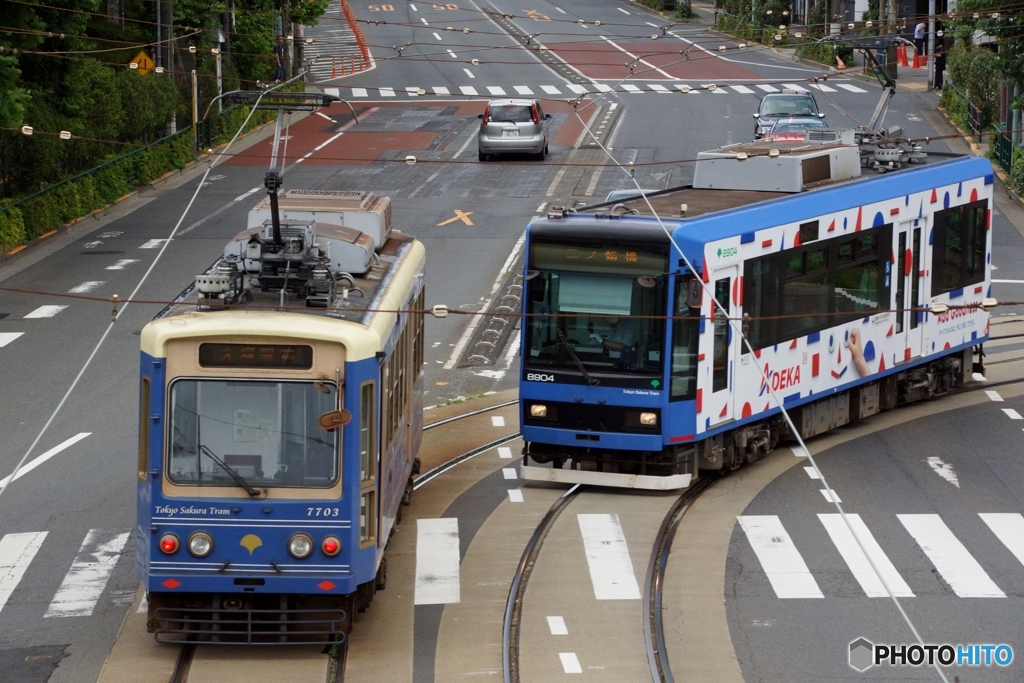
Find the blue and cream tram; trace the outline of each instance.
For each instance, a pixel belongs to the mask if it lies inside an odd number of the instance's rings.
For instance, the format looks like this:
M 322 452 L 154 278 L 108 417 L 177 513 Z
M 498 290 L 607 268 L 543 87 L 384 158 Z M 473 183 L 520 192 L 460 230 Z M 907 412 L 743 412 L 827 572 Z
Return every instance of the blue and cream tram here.
M 962 158 L 860 180 L 860 153 L 855 145 L 762 145 L 739 156 L 736 149 L 701 155 L 692 188 L 652 199 L 664 219 L 623 214 L 621 206 L 593 215 L 554 210 L 528 227 L 521 360 L 522 478 L 653 489 L 684 488 L 701 469 L 730 469 L 764 454 L 790 435 L 775 397 L 785 405 L 802 436 L 812 436 L 906 402 L 941 394 L 973 374 L 974 356 L 989 333 L 993 170 L 988 160 Z M 739 320 L 754 352 L 750 354 L 726 319 Z M 644 201 L 633 201 L 624 207 L 647 211 Z M 679 248 L 695 269 L 688 269 Z
M 423 317 L 409 310 L 422 310 L 424 250 L 420 242 L 390 230 L 390 203 L 377 213 L 388 222 L 373 236 L 340 225 L 340 210 L 371 209 L 385 199 L 362 193 L 321 192 L 282 198 L 282 211 L 233 239 L 218 262 L 142 331 L 137 550 L 137 568 L 148 594 L 149 629 L 159 640 L 265 644 L 335 642 L 350 628 L 354 612 L 363 610 L 386 579 L 385 545 L 411 490 L 422 426 Z

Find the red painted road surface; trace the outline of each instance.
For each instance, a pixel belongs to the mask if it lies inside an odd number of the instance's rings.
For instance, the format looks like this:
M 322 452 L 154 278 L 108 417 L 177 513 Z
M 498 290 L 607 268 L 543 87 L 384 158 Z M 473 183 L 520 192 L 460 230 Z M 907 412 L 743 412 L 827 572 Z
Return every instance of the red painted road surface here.
M 668 78 L 709 82 L 726 80 L 748 82 L 764 80 L 763 76 L 745 67 L 704 51 L 689 43 L 676 40 L 663 40 L 641 43 L 617 43 L 625 52 L 606 42 L 577 42 L 548 45 L 549 49 L 590 79 L 625 79 L 664 80 Z M 635 58 L 640 58 L 648 64 L 637 63 Z M 632 76 L 629 67 L 631 62 L 634 68 Z

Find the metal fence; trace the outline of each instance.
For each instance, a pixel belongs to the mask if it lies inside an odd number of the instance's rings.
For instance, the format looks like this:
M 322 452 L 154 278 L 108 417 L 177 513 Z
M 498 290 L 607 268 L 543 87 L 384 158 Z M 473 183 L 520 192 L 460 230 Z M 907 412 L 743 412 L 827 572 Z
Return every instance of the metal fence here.
M 1012 172 L 1014 146 L 1011 135 L 1001 130 L 1000 130 L 991 135 L 991 144 L 995 151 L 995 155 L 996 161 L 1002 169 L 1008 173 Z

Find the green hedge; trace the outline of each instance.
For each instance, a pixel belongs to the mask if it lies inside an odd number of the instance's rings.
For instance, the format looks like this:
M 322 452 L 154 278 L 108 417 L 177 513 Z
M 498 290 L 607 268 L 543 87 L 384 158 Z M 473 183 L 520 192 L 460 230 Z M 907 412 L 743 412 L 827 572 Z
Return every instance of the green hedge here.
M 25 242 L 25 234 L 23 217 L 21 212 L 18 208 L 14 207 L 5 212 L 0 212 L 0 253 L 5 252 L 18 246 Z
M 1016 145 L 1013 150 L 1011 169 L 1009 177 L 1009 184 L 1011 189 L 1019 196 L 1024 196 L 1024 148 Z
M 940 97 L 939 105 L 944 111 L 949 119 L 956 125 L 962 129 L 968 128 L 968 112 L 967 101 L 955 91 L 951 85 L 947 83 L 944 84 L 942 93 Z

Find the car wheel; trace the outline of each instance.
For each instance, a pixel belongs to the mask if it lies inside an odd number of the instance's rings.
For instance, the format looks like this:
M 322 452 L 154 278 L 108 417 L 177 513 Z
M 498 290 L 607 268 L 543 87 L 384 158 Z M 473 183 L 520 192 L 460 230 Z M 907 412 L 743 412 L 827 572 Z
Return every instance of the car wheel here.
M 479 152 L 478 153 L 478 159 L 480 162 L 484 162 L 488 160 L 488 155 L 481 151 Z
M 547 142 L 546 142 L 543 150 L 545 154 L 549 153 L 549 150 Z
M 542 150 L 534 155 L 535 160 L 543 161 L 545 157 L 546 151 L 542 149 Z

